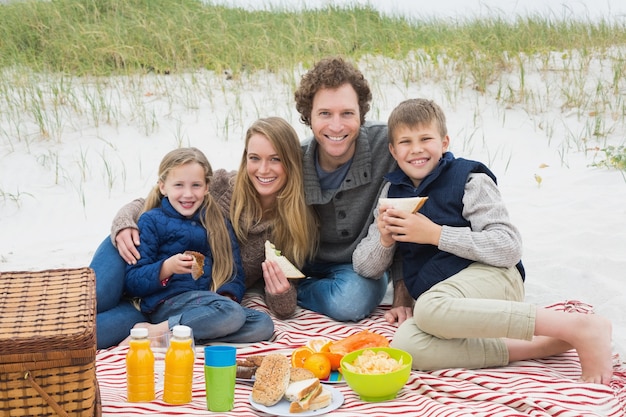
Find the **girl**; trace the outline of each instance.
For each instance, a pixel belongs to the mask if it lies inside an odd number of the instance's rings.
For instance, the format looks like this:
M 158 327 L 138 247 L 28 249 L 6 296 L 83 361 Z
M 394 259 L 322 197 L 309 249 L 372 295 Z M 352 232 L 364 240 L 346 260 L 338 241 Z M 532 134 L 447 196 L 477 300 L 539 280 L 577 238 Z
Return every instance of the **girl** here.
M 218 341 L 225 342 L 247 343 L 270 339 L 273 333 L 273 323 L 268 314 L 239 306 L 245 290 L 244 276 L 238 245 L 232 228 L 209 193 L 209 185 L 212 175 L 212 169 L 204 154 L 195 148 L 180 148 L 168 153 L 160 164 L 158 182 L 145 201 L 144 210 L 137 224 L 141 235 L 141 244 L 137 247 L 140 257 L 137 262 L 127 267 L 125 290 L 128 295 L 140 298 L 140 308 L 152 324 L 140 324 L 155 333 L 180 324 L 187 325 L 193 329 L 195 339 L 201 344 Z M 191 275 L 194 257 L 183 252 L 194 251 L 202 253 L 205 257 L 203 274 L 195 279 Z

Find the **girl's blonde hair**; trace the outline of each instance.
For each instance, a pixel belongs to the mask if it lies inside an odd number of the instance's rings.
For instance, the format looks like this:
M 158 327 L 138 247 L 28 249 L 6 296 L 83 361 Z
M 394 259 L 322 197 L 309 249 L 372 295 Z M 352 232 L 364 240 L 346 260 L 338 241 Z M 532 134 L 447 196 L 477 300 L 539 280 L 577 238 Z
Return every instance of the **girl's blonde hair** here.
M 235 269 L 231 242 L 225 219 L 219 207 L 211 195 L 207 193 L 200 208 L 201 214 L 201 222 L 207 232 L 207 236 L 213 257 L 212 272 L 212 286 L 211 290 L 215 291 L 232 277 Z M 161 194 L 159 185 L 165 181 L 171 170 L 186 164 L 197 163 L 204 169 L 205 181 L 209 187 L 213 173 L 210 163 L 204 154 L 195 147 L 175 149 L 164 156 L 160 164 L 157 184 L 151 191 L 145 201 L 144 211 L 159 207 L 164 196 Z
M 247 130 L 244 150 L 235 183 L 230 211 L 231 221 L 238 239 L 243 244 L 247 239 L 248 231 L 264 217 L 272 219 L 271 240 L 282 252 L 286 256 L 300 268 L 315 255 L 318 241 L 318 221 L 313 209 L 306 204 L 304 193 L 302 151 L 297 134 L 291 125 L 280 117 L 270 117 L 257 120 Z M 263 213 L 260 198 L 247 173 L 248 146 L 251 137 L 257 133 L 268 139 L 282 162 L 288 180 L 277 197 L 275 206 L 267 213 Z

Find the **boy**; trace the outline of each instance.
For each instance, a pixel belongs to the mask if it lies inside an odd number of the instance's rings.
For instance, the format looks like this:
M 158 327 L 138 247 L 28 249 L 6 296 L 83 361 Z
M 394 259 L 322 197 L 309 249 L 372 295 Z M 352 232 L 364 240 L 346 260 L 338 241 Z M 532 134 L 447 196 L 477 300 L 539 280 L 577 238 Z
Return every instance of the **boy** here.
M 612 376 L 611 343 L 611 323 L 600 316 L 541 309 L 524 302 L 524 271 L 521 261 L 521 239 L 518 231 L 511 223 L 497 187 L 495 175 L 482 163 L 454 157 L 448 150 L 449 143 L 444 112 L 434 102 L 422 99 L 412 99 L 403 102 L 391 112 L 388 123 L 390 152 L 400 168 L 386 176 L 388 183 L 382 188 L 381 197 L 404 197 L 429 196 L 428 200 L 418 213 L 410 214 L 383 205 L 374 211 L 375 220 L 353 254 L 353 264 L 356 271 L 365 276 L 375 276 L 389 267 L 396 250 L 401 256 L 405 285 L 415 301 L 413 316 L 400 325 L 391 344 L 412 354 L 414 369 L 427 370 L 455 367 L 476 368 L 506 365 L 513 361 L 551 356 L 575 347 L 580 358 L 582 369 L 581 381 L 608 384 Z

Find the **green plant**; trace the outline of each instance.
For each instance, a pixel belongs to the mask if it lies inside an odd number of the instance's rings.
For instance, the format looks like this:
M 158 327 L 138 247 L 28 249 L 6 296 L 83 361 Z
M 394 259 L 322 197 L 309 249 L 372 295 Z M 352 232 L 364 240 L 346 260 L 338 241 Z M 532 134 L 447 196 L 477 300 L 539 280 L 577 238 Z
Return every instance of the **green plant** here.
M 599 152 L 603 152 L 605 156 L 604 158 L 590 165 L 592 166 L 597 167 L 603 167 L 617 169 L 621 171 L 626 171 L 626 146 L 622 145 L 616 146 L 611 145 L 601 149 L 595 149 Z

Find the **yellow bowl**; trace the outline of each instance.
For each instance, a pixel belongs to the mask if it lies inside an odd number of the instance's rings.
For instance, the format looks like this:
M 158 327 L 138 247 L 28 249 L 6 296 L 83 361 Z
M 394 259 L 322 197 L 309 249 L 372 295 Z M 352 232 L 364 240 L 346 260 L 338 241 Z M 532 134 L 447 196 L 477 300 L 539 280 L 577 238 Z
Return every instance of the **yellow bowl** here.
M 345 380 L 352 390 L 360 396 L 361 400 L 369 402 L 377 402 L 390 400 L 394 399 L 408 380 L 411 372 L 412 357 L 406 351 L 388 347 L 379 347 L 377 348 L 370 348 L 354 351 L 347 354 L 341 359 L 341 372 Z M 371 350 L 375 352 L 384 351 L 388 353 L 390 357 L 402 363 L 402 367 L 395 371 L 383 374 L 364 374 L 352 372 L 346 368 L 345 363 L 352 364 L 356 358 L 362 354 L 366 350 Z

